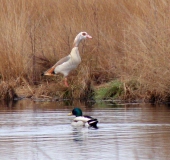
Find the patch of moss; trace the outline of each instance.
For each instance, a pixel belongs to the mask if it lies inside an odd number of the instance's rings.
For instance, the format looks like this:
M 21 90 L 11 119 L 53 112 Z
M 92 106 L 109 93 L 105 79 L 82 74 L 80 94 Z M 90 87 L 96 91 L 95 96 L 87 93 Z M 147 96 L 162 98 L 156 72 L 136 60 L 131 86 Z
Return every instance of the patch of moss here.
M 104 86 L 99 88 L 99 89 L 96 90 L 95 99 L 104 99 L 113 98 L 115 99 L 119 97 L 123 92 L 123 84 L 119 81 L 116 80 L 116 81 L 111 82 L 108 84 Z

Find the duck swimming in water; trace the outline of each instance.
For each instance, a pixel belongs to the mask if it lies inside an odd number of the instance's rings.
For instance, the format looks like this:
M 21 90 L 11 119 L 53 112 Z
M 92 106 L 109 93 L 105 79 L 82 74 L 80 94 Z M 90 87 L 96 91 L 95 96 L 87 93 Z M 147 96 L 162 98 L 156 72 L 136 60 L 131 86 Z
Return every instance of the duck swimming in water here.
M 97 129 L 98 128 L 97 126 L 98 120 L 89 116 L 85 115 L 83 117 L 82 110 L 79 108 L 74 108 L 71 113 L 67 114 L 70 116 L 70 115 L 74 115 L 77 117 L 75 118 L 74 119 L 72 123 L 72 126 L 87 126 L 92 127 Z

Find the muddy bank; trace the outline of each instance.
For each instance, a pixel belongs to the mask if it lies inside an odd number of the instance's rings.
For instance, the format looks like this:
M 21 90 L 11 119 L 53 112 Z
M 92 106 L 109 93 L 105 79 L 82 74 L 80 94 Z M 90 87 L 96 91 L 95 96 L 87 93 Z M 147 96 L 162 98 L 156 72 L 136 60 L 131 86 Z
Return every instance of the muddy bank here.
M 149 92 L 149 91 L 145 94 L 135 94 L 137 91 L 131 88 L 131 90 L 126 86 L 122 83 L 116 80 L 105 84 L 99 85 L 95 85 L 89 84 L 85 87 L 83 88 L 79 86 L 76 86 L 70 85 L 70 87 L 64 87 L 63 84 L 56 83 L 52 82 L 48 83 L 42 83 L 38 85 L 32 85 L 26 84 L 17 86 L 13 86 L 10 84 L 4 82 L 0 84 L 1 90 L 1 96 L 0 94 L 1 100 L 7 101 L 14 100 L 16 101 L 27 98 L 31 99 L 34 101 L 54 101 L 73 100 L 78 99 L 83 101 L 94 102 L 101 102 L 103 101 L 114 104 L 115 103 L 144 103 L 148 102 L 155 103 L 159 103 L 168 102 L 168 99 L 161 99 L 161 96 L 156 92 Z

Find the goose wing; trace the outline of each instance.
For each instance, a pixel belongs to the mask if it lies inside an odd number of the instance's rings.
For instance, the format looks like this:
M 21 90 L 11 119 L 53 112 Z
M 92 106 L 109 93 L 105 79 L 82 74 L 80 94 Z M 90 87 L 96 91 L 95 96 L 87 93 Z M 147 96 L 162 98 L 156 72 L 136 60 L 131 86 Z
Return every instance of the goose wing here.
M 69 55 L 65 57 L 64 57 L 61 59 L 54 65 L 49 69 L 46 71 L 45 71 L 43 75 L 50 75 L 54 73 L 54 70 L 57 66 L 62 64 L 68 61 L 70 61 L 68 60 L 72 57 Z
M 57 67 L 57 66 L 62 64 L 68 61 L 70 61 L 68 60 L 72 57 L 69 55 L 65 57 L 64 57 L 61 59 L 53 66 L 54 68 Z

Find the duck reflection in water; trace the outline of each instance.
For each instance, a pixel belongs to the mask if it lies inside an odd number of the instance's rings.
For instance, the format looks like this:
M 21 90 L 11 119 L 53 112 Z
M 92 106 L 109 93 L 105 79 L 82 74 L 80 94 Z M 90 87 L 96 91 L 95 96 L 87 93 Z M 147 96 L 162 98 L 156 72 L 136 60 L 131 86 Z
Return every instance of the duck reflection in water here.
M 88 128 L 78 127 L 74 128 L 73 129 L 73 140 L 77 142 L 78 141 L 83 141 L 87 139 L 88 137 Z

